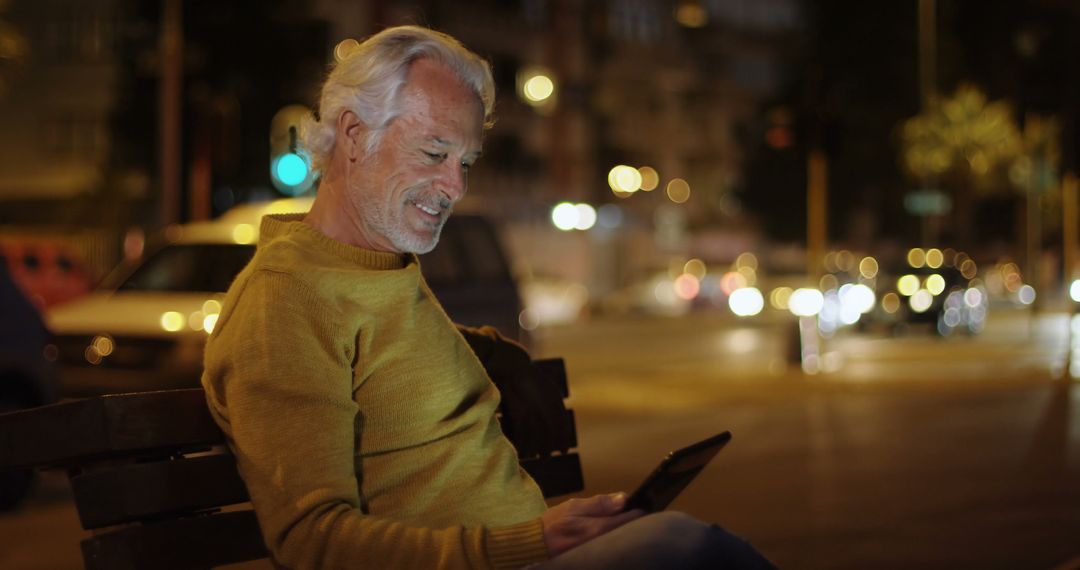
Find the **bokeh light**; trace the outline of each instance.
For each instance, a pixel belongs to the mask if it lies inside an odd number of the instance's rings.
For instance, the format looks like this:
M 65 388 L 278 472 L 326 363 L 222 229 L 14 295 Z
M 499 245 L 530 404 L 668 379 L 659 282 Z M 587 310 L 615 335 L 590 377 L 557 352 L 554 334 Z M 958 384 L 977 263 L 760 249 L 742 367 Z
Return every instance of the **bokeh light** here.
M 959 263 L 959 267 L 961 274 L 967 279 L 973 279 L 977 274 L 977 267 L 974 261 L 970 259 L 965 259 Z
M 1036 290 L 1030 285 L 1025 284 L 1020 287 L 1017 292 L 1017 297 L 1020 302 L 1025 305 L 1031 305 L 1036 300 Z
M 584 231 L 591 229 L 596 223 L 598 218 L 597 211 L 591 205 L 583 203 L 579 204 L 575 204 L 568 202 L 561 202 L 552 209 L 551 218 L 553 224 L 559 229 L 563 231 L 579 230 Z
M 354 50 L 360 46 L 359 42 L 355 39 L 351 38 L 347 38 L 336 44 L 333 53 L 335 61 L 339 62 L 347 58 Z
M 1080 278 L 1072 282 L 1069 290 L 1070 298 L 1075 302 L 1080 303 Z
M 853 267 L 855 263 L 855 256 L 849 250 L 841 250 L 837 252 L 835 262 L 839 271 L 850 271 Z
M 832 251 L 828 251 L 825 255 L 822 261 L 826 272 L 832 273 L 840 270 L 836 262 L 837 253 Z
M 551 214 L 551 218 L 554 225 L 559 229 L 563 231 L 569 231 L 574 229 L 578 222 L 579 212 L 574 204 L 567 202 L 562 202 L 554 207 Z
M 89 364 L 95 365 L 100 364 L 102 360 L 102 356 L 92 345 L 87 347 L 84 351 L 84 357 Z
M 539 325 L 539 319 L 535 312 L 529 309 L 525 309 L 520 312 L 518 320 L 520 326 L 527 331 L 533 331 L 537 329 Z
M 205 316 L 203 320 L 203 329 L 207 334 L 211 334 L 214 330 L 219 318 L 219 313 L 212 313 Z
M 706 275 L 707 269 L 706 265 L 702 260 L 694 258 L 686 262 L 683 267 L 683 272 L 691 275 L 700 280 Z
M 909 305 L 912 310 L 917 313 L 922 313 L 928 310 L 931 306 L 933 302 L 933 296 L 927 289 L 920 289 L 909 297 Z
M 541 103 L 547 100 L 554 93 L 555 87 L 554 81 L 546 75 L 542 74 L 537 74 L 528 78 L 524 83 L 522 87 L 522 92 L 526 100 L 531 103 Z
M 732 292 L 728 300 L 729 306 L 733 313 L 741 317 L 753 316 L 759 314 L 762 310 L 764 306 L 764 299 L 761 293 L 757 288 L 751 287 L 745 287 Z
M 868 256 L 862 259 L 859 264 L 859 269 L 860 273 L 864 278 L 869 279 L 875 278 L 879 270 L 879 266 L 877 260 L 873 257 Z
M 204 320 L 206 315 L 200 310 L 191 313 L 188 318 L 188 325 L 192 330 L 197 331 L 202 331 L 204 326 Z
M 741 288 L 748 286 L 748 284 L 745 276 L 737 271 L 724 273 L 720 280 L 720 288 L 723 293 L 728 295 Z
M 696 297 L 700 291 L 700 281 L 692 275 L 684 273 L 676 278 L 673 283 L 675 294 L 680 298 L 686 300 L 690 300 Z
M 708 24 L 708 13 L 705 7 L 701 4 L 699 0 L 683 0 L 674 8 L 674 16 L 676 21 L 681 25 L 688 28 L 701 28 Z
M 892 314 L 897 312 L 901 305 L 899 295 L 893 292 L 889 292 L 882 297 L 881 304 L 882 309 L 887 313 Z
M 656 189 L 659 185 L 659 177 L 658 173 L 654 168 L 647 166 L 643 166 L 637 169 L 641 177 L 640 190 L 648 192 Z
M 672 280 L 665 279 L 658 282 L 654 288 L 654 296 L 658 303 L 664 306 L 669 306 L 678 302 L 679 298 L 675 291 Z
M 831 274 L 823 275 L 819 281 L 819 291 L 827 291 L 839 288 L 839 282 L 836 276 Z
M 770 294 L 770 305 L 777 310 L 787 310 L 789 306 L 789 301 L 793 291 L 791 287 L 781 286 L 772 290 Z
M 926 261 L 926 255 L 923 249 L 919 248 L 911 248 L 907 255 L 907 261 L 910 266 L 914 268 L 920 268 L 924 266 Z
M 941 267 L 944 262 L 944 255 L 940 249 L 932 248 L 927 250 L 925 256 L 925 265 L 930 268 L 936 269 Z
M 686 181 L 680 178 L 675 178 L 670 181 L 666 188 L 667 196 L 672 202 L 679 203 L 685 203 L 690 198 L 690 186 Z
M 940 295 L 944 291 L 946 284 L 945 280 L 940 274 L 933 274 L 926 277 L 925 288 L 934 296 Z
M 573 227 L 578 230 L 585 231 L 591 229 L 595 224 L 597 220 L 597 211 L 589 204 L 582 203 L 576 205 L 577 219 Z
M 109 356 L 114 351 L 115 345 L 113 338 L 106 334 L 95 336 L 90 346 L 102 357 Z
M 920 282 L 917 276 L 909 274 L 900 277 L 897 281 L 897 291 L 902 295 L 911 297 L 920 287 Z
M 874 292 L 867 286 L 863 284 L 848 285 L 840 288 L 840 294 L 841 302 L 843 307 L 849 307 L 861 314 L 867 313 L 873 309 L 876 299 Z
M 758 267 L 758 261 L 755 255 L 750 252 L 744 252 L 737 257 L 735 263 L 736 268 L 747 267 L 756 270 Z
M 220 301 L 213 299 L 207 299 L 203 304 L 202 308 L 202 312 L 207 315 L 220 313 L 222 309 L 222 305 Z
M 964 294 L 964 301 L 967 306 L 971 308 L 975 308 L 982 304 L 985 298 L 983 292 L 976 288 L 968 288 Z
M 184 328 L 186 320 L 181 313 L 174 311 L 169 311 L 162 314 L 160 320 L 160 324 L 163 330 L 170 332 L 177 332 Z
M 641 187 L 642 183 L 642 175 L 637 169 L 626 165 L 617 165 L 609 171 L 608 178 L 608 182 L 610 187 L 614 192 L 631 193 L 637 192 Z
M 799 288 L 792 293 L 788 303 L 789 309 L 795 316 L 813 316 L 819 313 L 822 309 L 824 305 L 824 297 L 820 291 L 810 288 Z
M 749 266 L 742 266 L 737 268 L 737 272 L 743 276 L 745 281 L 745 286 L 754 286 L 757 281 L 757 275 L 756 270 Z

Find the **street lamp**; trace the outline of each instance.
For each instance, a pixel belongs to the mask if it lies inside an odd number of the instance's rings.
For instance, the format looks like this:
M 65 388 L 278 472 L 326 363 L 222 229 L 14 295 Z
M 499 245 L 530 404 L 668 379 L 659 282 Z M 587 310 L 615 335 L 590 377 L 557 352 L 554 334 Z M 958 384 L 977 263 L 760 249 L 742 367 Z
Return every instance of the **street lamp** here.
M 540 111 L 550 110 L 554 105 L 557 98 L 557 85 L 552 72 L 546 68 L 537 66 L 523 68 L 517 75 L 517 91 L 524 102 Z

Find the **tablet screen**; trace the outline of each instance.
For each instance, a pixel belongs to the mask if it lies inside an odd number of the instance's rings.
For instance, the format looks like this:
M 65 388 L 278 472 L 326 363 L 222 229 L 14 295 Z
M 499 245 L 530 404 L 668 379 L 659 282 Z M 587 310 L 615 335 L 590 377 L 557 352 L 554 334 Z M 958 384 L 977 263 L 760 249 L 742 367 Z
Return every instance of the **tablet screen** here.
M 627 503 L 627 509 L 642 509 L 649 513 L 664 510 L 691 482 L 731 439 L 731 432 L 724 432 L 671 453 L 664 460 L 631 496 Z

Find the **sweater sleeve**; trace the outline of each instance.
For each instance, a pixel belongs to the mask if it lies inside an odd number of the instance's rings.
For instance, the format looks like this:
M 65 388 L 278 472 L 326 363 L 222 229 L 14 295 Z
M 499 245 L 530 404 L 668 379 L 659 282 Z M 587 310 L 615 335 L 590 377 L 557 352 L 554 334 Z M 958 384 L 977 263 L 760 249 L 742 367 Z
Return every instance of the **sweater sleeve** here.
M 291 568 L 511 568 L 546 559 L 540 519 L 502 528 L 418 528 L 363 513 L 359 490 L 359 462 L 355 447 L 362 419 L 352 393 L 352 360 L 356 347 L 354 334 L 345 330 L 335 307 L 294 276 L 262 270 L 252 274 L 218 324 L 207 346 L 204 384 L 211 409 L 229 438 L 268 546 L 276 562 Z

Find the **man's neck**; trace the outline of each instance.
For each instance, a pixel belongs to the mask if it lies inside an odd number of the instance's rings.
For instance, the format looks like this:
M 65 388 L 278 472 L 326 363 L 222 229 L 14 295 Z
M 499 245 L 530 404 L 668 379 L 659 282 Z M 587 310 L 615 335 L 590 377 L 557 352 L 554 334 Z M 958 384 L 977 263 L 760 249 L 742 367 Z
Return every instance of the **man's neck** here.
M 361 217 L 353 201 L 349 200 L 345 176 L 340 170 L 331 166 L 324 175 L 314 202 L 311 209 L 302 221 L 313 227 L 324 235 L 336 241 L 360 248 L 376 251 L 383 249 L 376 246 L 364 234 Z

